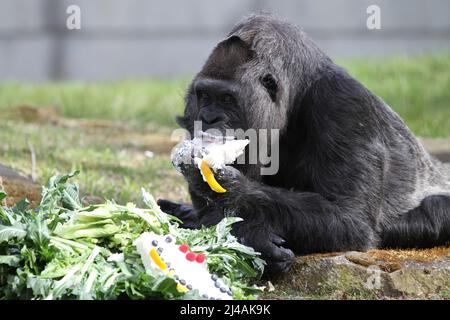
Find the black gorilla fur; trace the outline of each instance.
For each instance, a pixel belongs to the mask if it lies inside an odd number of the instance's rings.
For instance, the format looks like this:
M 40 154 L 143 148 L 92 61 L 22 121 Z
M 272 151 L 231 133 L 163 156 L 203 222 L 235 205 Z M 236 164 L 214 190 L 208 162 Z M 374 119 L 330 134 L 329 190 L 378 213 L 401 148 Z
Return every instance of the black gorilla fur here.
M 205 128 L 280 129 L 280 164 L 278 174 L 263 177 L 258 171 L 262 164 L 228 167 L 216 178 L 229 192 L 222 194 L 214 193 L 202 180 L 195 166 L 186 166 L 183 170 L 192 197 L 193 207 L 164 200 L 158 200 L 162 210 L 182 218 L 185 227 L 192 228 L 215 224 L 227 213 L 231 212 L 245 219 L 234 227 L 233 232 L 244 243 L 260 251 L 267 262 L 266 274 L 273 275 L 288 271 L 295 254 L 352 250 L 365 250 L 375 247 L 423 247 L 444 244 L 450 242 L 450 191 L 449 176 L 442 165 L 430 157 L 400 118 L 385 103 L 328 58 L 299 28 L 268 15 L 251 15 L 236 25 L 224 41 L 219 43 L 200 72 L 193 81 L 188 91 L 184 116 L 178 119 L 180 124 L 192 133 L 194 120 L 202 120 Z

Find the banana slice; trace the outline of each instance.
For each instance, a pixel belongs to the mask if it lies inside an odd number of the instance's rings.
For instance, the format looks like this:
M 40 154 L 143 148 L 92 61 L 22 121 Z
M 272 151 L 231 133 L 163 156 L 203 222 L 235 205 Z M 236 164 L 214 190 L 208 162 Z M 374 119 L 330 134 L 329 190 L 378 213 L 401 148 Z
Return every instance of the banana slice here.
M 213 171 L 212 171 L 205 160 L 198 158 L 195 159 L 202 175 L 204 181 L 209 185 L 212 190 L 218 193 L 224 193 L 228 191 L 220 185 L 215 178 Z

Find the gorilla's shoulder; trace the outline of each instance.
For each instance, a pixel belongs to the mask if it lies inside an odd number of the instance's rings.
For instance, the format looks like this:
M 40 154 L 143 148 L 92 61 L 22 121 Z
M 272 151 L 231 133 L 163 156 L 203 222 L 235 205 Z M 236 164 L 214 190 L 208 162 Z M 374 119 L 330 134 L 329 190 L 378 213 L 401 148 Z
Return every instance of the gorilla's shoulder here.
M 385 106 L 379 98 L 372 93 L 358 81 L 351 76 L 345 69 L 331 63 L 323 70 L 318 78 L 311 84 L 295 107 L 303 125 L 309 128 L 313 131 L 320 131 L 321 135 L 328 134 L 335 137 L 345 137 L 351 140 L 360 139 L 364 137 L 370 139 L 378 135 L 380 125 L 379 120 Z
M 304 102 L 309 102 L 310 105 L 315 107 L 317 111 L 324 112 L 328 110 L 364 111 L 369 112 L 371 106 L 379 104 L 378 100 L 375 95 L 368 90 L 365 86 L 355 79 L 343 68 L 330 62 L 311 85 L 305 94 Z

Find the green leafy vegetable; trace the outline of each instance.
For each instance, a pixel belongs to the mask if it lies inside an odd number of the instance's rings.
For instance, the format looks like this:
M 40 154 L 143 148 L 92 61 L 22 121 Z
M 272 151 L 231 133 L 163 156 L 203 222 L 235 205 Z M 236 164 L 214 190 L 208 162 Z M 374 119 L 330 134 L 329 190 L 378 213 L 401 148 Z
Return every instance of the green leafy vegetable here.
M 134 204 L 120 205 L 110 201 L 103 204 L 83 207 L 79 197 L 79 187 L 68 180 L 79 173 L 73 172 L 69 174 L 52 177 L 47 186 L 43 188 L 42 199 L 39 206 L 34 209 L 29 208 L 26 200 L 21 201 L 11 208 L 0 206 L 0 299 L 114 299 L 126 297 L 133 299 L 158 298 L 171 299 L 194 299 L 200 297 L 195 290 L 184 294 L 178 291 L 174 279 L 144 269 L 141 259 L 134 246 L 134 241 L 143 232 L 150 231 L 160 234 L 172 234 L 180 242 L 186 243 L 195 251 L 205 251 L 207 255 L 207 264 L 210 271 L 219 274 L 226 283 L 231 286 L 235 298 L 242 299 L 252 298 L 260 289 L 247 283 L 263 274 L 264 263 L 253 249 L 240 244 L 230 233 L 232 224 L 239 221 L 239 218 L 226 218 L 214 227 L 191 230 L 179 228 L 179 220 L 162 212 L 151 195 L 143 189 L 142 193 L 147 209 L 137 208 Z M 5 192 L 0 192 L 0 201 L 6 196 Z

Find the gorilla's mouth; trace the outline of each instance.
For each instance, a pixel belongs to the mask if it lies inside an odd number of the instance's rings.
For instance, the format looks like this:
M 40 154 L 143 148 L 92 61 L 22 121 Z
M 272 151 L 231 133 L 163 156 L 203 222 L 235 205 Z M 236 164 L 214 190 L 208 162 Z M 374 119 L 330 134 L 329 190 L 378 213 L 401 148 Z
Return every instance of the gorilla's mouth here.
M 217 130 L 221 132 L 223 136 L 224 134 L 225 136 L 225 130 L 231 128 L 224 122 L 221 122 L 210 125 L 211 124 L 202 123 L 202 127 L 201 131 L 208 131 Z
M 228 122 L 224 121 L 217 122 L 213 124 L 209 124 L 202 121 L 195 121 L 194 124 L 194 136 L 201 135 L 205 132 L 211 134 L 209 135 L 222 136 L 222 137 L 231 136 L 235 137 L 237 136 L 233 133 L 236 129 L 231 126 Z

